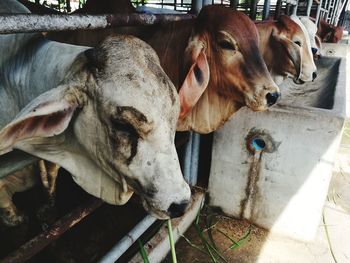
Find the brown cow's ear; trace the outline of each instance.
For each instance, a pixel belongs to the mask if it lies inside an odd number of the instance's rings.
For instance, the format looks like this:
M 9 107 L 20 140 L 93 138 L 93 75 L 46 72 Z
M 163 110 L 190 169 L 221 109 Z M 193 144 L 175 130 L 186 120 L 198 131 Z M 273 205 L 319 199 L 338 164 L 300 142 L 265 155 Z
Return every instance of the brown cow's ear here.
M 279 32 L 274 32 L 273 34 L 273 38 L 282 45 L 286 52 L 288 57 L 290 58 L 295 68 L 297 74 L 297 78 L 298 80 L 301 74 L 302 56 L 302 55 L 300 46 L 295 43 L 282 34 L 277 33 Z
M 209 68 L 208 62 L 205 54 L 203 50 L 198 54 L 195 60 L 190 69 L 179 91 L 180 101 L 180 114 L 179 118 L 182 119 L 187 116 L 187 115 L 195 104 L 196 104 L 203 93 L 207 87 L 209 80 L 210 73 Z
M 332 36 L 332 32 L 327 33 L 324 37 L 323 36 L 322 42 L 328 43 L 332 43 L 333 37 Z
M 10 123 L 0 131 L 0 154 L 10 151 L 15 144 L 26 139 L 41 137 L 49 137 L 60 134 L 67 128 L 70 121 L 77 106 L 77 104 L 63 99 L 61 100 L 52 100 L 52 96 L 50 96 L 49 91 L 40 96 L 23 109 L 21 113 Z

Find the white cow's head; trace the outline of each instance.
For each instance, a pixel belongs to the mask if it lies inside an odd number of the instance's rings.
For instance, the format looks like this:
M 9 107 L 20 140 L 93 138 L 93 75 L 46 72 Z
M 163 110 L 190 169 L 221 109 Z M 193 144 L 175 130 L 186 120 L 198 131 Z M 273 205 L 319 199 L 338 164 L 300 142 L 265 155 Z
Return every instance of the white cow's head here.
M 88 192 L 112 204 L 124 204 L 134 191 L 140 195 L 147 211 L 159 218 L 177 217 L 183 214 L 190 201 L 190 190 L 182 176 L 174 143 L 174 136 L 180 108 L 178 95 L 175 88 L 160 66 L 158 58 L 153 50 L 145 43 L 133 37 L 117 36 L 108 38 L 96 48 L 87 50 L 77 58 L 64 82 L 60 86 L 41 95 L 24 108 L 18 116 L 0 132 L 0 148 L 3 152 L 13 148 L 18 148 L 58 164 L 70 171 L 75 181 Z
M 303 16 L 299 16 L 300 21 L 304 26 L 307 31 L 310 40 L 311 50 L 313 54 L 314 58 L 314 59 L 318 59 L 320 57 L 321 51 L 321 41 L 319 37 L 317 35 L 317 29 L 318 31 L 317 25 L 309 18 L 311 17 Z

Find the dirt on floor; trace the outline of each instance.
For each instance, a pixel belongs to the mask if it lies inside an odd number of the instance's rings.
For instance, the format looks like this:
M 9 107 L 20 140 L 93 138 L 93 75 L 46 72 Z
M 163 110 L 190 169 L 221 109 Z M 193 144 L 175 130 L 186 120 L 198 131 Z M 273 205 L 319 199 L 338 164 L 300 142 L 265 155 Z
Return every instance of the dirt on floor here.
M 176 249 L 178 262 L 185 263 L 189 262 L 203 263 L 214 262 L 213 257 L 219 262 L 247 262 L 253 262 L 252 260 L 259 255 L 260 248 L 259 244 L 263 244 L 268 235 L 268 232 L 257 227 L 244 220 L 236 220 L 210 211 L 210 208 L 205 208 L 201 213 L 198 224 L 194 223 L 180 239 L 176 245 Z M 169 254 L 163 262 L 169 263 L 173 262 Z M 203 237 L 200 236 L 199 231 L 203 233 Z M 249 254 L 249 258 L 245 257 Z

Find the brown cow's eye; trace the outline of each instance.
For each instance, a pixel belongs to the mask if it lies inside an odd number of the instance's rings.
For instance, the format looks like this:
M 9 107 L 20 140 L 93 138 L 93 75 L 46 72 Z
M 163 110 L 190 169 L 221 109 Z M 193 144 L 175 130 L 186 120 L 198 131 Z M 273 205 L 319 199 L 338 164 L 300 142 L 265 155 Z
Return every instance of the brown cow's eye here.
M 233 44 L 231 42 L 223 40 L 224 41 L 220 41 L 219 44 L 219 46 L 223 49 L 231 50 L 235 50 L 235 48 Z
M 299 46 L 301 46 L 301 42 L 299 41 L 295 41 L 293 42 Z

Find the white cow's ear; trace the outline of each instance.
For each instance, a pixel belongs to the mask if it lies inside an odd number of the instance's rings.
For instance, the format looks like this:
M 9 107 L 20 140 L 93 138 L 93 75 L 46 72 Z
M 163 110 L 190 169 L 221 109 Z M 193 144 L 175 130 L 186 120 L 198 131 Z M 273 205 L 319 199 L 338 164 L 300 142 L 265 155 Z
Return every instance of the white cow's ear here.
M 203 43 L 196 37 L 191 39 L 185 51 L 187 59 L 191 60 L 191 66 L 179 91 L 180 103 L 181 109 L 179 118 L 181 119 L 185 118 L 192 108 L 198 101 L 201 96 L 207 87 L 209 82 L 210 73 L 208 61 L 204 49 L 205 49 Z
M 35 99 L 19 113 L 17 117 L 0 131 L 0 154 L 10 151 L 16 143 L 26 139 L 42 137 L 49 137 L 60 134 L 66 130 L 75 110 L 78 105 L 76 101 L 62 98 L 54 100 L 51 93 L 55 93 L 51 91 L 43 94 Z
M 322 48 L 321 40 L 319 36 L 315 35 L 315 41 L 316 45 L 320 51 Z
M 295 68 L 297 78 L 298 80 L 301 74 L 302 56 L 302 55 L 300 46 L 295 43 L 291 40 L 286 37 L 285 35 L 281 34 L 275 30 L 272 35 L 275 41 L 279 42 L 281 45 L 285 50 L 287 55 L 292 62 Z

